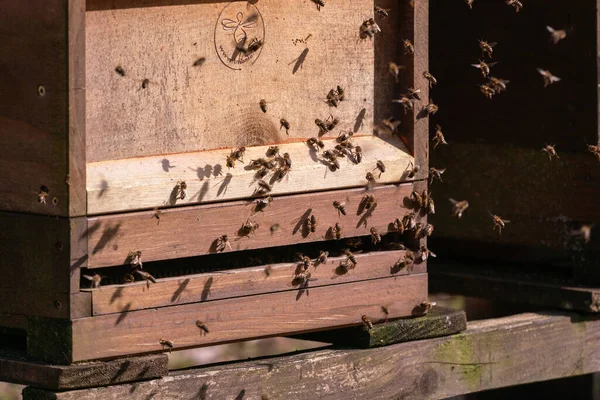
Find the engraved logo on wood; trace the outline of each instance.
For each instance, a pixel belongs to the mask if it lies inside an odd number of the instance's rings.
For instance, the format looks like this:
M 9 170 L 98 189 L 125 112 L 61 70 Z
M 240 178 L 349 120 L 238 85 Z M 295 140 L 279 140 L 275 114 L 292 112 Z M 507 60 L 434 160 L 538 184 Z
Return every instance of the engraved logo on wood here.
M 235 70 L 241 70 L 254 64 L 261 54 L 265 37 L 265 32 L 264 21 L 257 7 L 249 2 L 233 2 L 224 7 L 218 19 L 215 28 L 215 49 L 222 63 L 229 68 Z M 258 43 L 262 44 L 257 46 Z

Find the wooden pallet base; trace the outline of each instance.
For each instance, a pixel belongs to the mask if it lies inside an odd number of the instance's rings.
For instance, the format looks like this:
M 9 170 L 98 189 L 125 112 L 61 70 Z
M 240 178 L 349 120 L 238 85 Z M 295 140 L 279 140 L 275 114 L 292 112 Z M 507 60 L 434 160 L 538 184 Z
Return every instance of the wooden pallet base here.
M 427 339 L 451 335 L 464 331 L 467 327 L 467 319 L 464 311 L 438 307 L 434 307 L 427 315 L 416 318 L 400 319 L 374 325 L 373 329 L 367 330 L 362 327 L 354 327 L 343 329 L 311 333 L 297 336 L 295 338 L 329 343 L 360 348 L 372 348 L 410 341 Z
M 503 318 L 470 322 L 465 332 L 452 336 L 392 345 L 382 348 L 360 349 L 328 349 L 248 361 L 229 363 L 171 372 L 168 376 L 154 380 L 88 389 L 59 392 L 30 388 L 23 391 L 23 400 L 75 400 L 128 398 L 132 400 L 154 398 L 185 399 L 196 398 L 231 398 L 308 399 L 325 397 L 329 399 L 366 398 L 436 399 L 497 388 L 591 373 L 600 371 L 600 347 L 596 345 L 600 337 L 600 320 L 566 313 L 528 313 Z

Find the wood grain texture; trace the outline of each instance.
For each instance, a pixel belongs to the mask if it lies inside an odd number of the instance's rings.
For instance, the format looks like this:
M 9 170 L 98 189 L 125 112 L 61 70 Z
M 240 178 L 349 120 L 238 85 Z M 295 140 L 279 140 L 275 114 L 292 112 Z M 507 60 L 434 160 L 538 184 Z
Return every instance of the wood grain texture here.
M 283 3 L 276 0 L 262 0 L 259 4 L 198 1 L 179 3 L 148 2 L 129 5 L 121 2 L 115 8 L 93 7 L 87 11 L 86 37 L 88 161 L 98 161 L 278 142 L 288 138 L 278 121 L 285 117 L 292 126 L 288 137 L 307 138 L 319 133 L 313 119 L 325 118 L 332 112 L 341 118 L 340 129 L 352 129 L 361 110 L 366 109 L 366 118 L 362 132 L 371 133 L 373 115 L 374 61 L 373 41 L 359 39 L 359 27 L 373 12 L 373 2 L 369 0 L 332 0 L 319 13 L 314 3 L 308 1 Z M 220 61 L 222 52 L 231 58 L 235 46 L 234 35 L 239 41 L 245 30 L 249 42 L 254 36 L 264 40 L 262 50 L 245 57 L 237 57 L 236 63 Z M 346 89 L 346 99 L 335 109 L 325 103 L 327 92 L 338 84 Z M 226 30 L 223 22 L 237 23 L 237 12 L 246 27 L 249 16 L 258 15 L 255 26 Z M 263 97 L 268 103 L 267 114 L 260 111 L 259 102 Z M 118 64 L 126 71 L 124 78 L 114 72 Z M 192 65 L 202 56 L 206 61 L 200 68 Z M 143 79 L 149 79 L 148 88 L 142 89 Z M 307 39 L 306 44 L 293 41 Z
M 52 390 L 65 390 L 113 385 L 157 378 L 168 375 L 168 356 L 163 354 L 124 358 L 103 362 L 95 362 L 83 363 L 66 366 L 46 364 L 30 360 L 21 352 L 4 349 L 0 351 L 0 381 L 14 383 Z
M 88 289 L 91 293 L 93 305 L 93 315 L 98 315 L 169 306 L 284 291 L 289 290 L 299 264 L 295 263 L 270 265 L 269 277 L 265 272 L 265 266 L 239 269 L 171 278 L 159 279 L 156 284 L 148 285 L 144 282 L 137 282 L 133 284 L 105 286 L 97 289 Z M 356 255 L 358 266 L 345 274 L 339 266 L 347 257 L 330 258 L 327 264 L 322 264 L 310 269 L 313 278 L 318 279 L 310 283 L 310 287 L 316 287 L 388 277 L 395 262 L 404 257 L 405 251 L 390 251 Z M 416 264 L 410 273 L 426 273 L 425 263 Z M 409 274 L 405 269 L 393 275 L 398 276 Z
M 369 235 L 369 228 L 376 227 L 382 234 L 388 231 L 395 218 L 401 217 L 410 211 L 403 206 L 411 191 L 411 183 L 397 186 L 389 185 L 375 188 L 373 192 L 378 204 L 375 210 L 365 217 L 365 213 L 357 215 L 359 204 L 366 193 L 364 189 L 359 189 L 277 197 L 264 211 L 253 215 L 255 203 L 240 202 L 181 208 L 162 211 L 160 222 L 153 218 L 154 211 L 88 218 L 88 268 L 94 268 L 124 264 L 130 251 L 142 250 L 144 261 L 160 260 L 194 256 L 216 252 L 215 239 L 226 233 L 234 251 L 318 241 L 333 238 L 325 237 L 328 229 L 338 223 L 342 226 L 343 237 Z M 240 228 L 247 218 L 260 224 L 255 234 L 240 237 Z M 303 222 L 313 213 L 318 220 L 317 232 L 307 235 Z M 346 203 L 347 216 L 340 216 L 332 204 L 335 200 Z M 279 223 L 279 229 L 272 234 L 270 228 Z
M 241 162 L 231 169 L 226 168 L 226 158 L 231 149 L 205 152 L 149 157 L 88 164 L 88 214 L 99 214 L 120 211 L 240 199 L 253 197 L 257 188 L 256 171 L 247 169 Z M 401 141 L 396 138 L 362 137 L 354 139 L 354 143 L 362 147 L 364 154 L 363 163 L 355 164 L 347 158 L 339 160 L 341 169 L 333 173 L 303 141 L 281 146 L 281 153 L 289 152 L 292 162 L 292 169 L 281 182 L 275 182 L 270 173 L 265 179 L 274 187 L 270 194 L 285 194 L 362 186 L 366 185 L 366 172 L 375 170 L 377 160 L 383 161 L 387 170 L 380 176 L 375 173 L 378 183 L 393 183 L 400 182 L 412 158 Z M 264 158 L 268 145 L 247 148 L 244 158 L 246 165 L 252 160 Z M 176 185 L 179 180 L 187 183 L 187 196 L 183 201 L 176 198 Z M 326 148 L 334 148 L 336 141 L 328 140 Z
M 481 267 L 474 268 L 454 266 L 442 266 L 436 265 L 429 268 L 431 286 L 431 290 L 435 292 L 456 293 L 466 296 L 481 297 L 561 309 L 595 313 L 600 312 L 600 289 L 588 287 L 579 287 L 572 285 L 550 282 L 542 280 L 537 281 L 530 276 L 502 274 L 501 269 L 493 269 Z
M 416 274 L 407 276 L 378 279 L 362 282 L 312 288 L 246 297 L 106 315 L 73 320 L 69 326 L 58 327 L 54 336 L 28 327 L 28 352 L 30 356 L 59 363 L 111 358 L 126 355 L 164 351 L 159 339 L 172 340 L 176 349 L 181 349 L 249 339 L 287 334 L 292 334 L 360 324 L 361 314 L 376 314 L 382 303 L 387 304 L 392 318 L 408 316 L 415 305 L 427 297 L 427 274 Z M 195 324 L 198 320 L 202 321 L 211 332 L 203 336 L 203 331 Z M 51 327 L 55 325 L 47 322 L 42 325 Z
M 136 400 L 151 398 L 160 399 L 184 399 L 195 398 L 214 399 L 259 398 L 264 394 L 270 399 L 308 400 L 316 398 L 331 399 L 366 398 L 414 400 L 447 398 L 452 396 L 527 383 L 580 375 L 600 371 L 600 350 L 596 343 L 600 338 L 600 321 L 571 314 L 535 314 L 529 313 L 497 319 L 471 322 L 465 332 L 453 336 L 388 346 L 381 348 L 340 350 L 330 349 L 265 359 L 246 361 L 173 372 L 168 376 L 158 380 L 86 390 L 55 393 L 27 388 L 23 399 L 85 400 L 98 398 L 115 399 L 126 397 Z

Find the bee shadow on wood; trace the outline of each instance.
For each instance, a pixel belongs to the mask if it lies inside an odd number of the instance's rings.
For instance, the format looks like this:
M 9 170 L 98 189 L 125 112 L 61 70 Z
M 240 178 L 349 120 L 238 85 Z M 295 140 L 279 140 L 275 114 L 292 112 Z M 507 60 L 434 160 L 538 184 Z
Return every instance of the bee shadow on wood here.
M 129 303 L 125 305 L 125 307 L 121 310 L 119 315 L 115 323 L 115 326 L 119 325 L 128 315 L 128 311 L 131 309 L 132 303 L 133 302 L 129 302 Z
M 177 185 L 175 185 L 172 190 L 169 196 L 168 203 L 171 206 L 177 205 L 176 204 L 178 196 L 179 190 Z
M 172 303 L 179 300 L 179 299 L 181 295 L 186 289 L 186 288 L 190 282 L 190 279 L 188 278 L 181 283 L 175 292 L 174 292 L 172 297 L 171 300 Z
M 364 224 L 364 227 L 367 227 L 368 217 L 369 219 L 372 215 L 377 206 L 377 204 L 375 204 L 363 214 L 357 223 L 356 228 L 358 228 L 362 225 Z
M 120 287 L 116 289 L 112 295 L 110 300 L 110 304 L 113 304 L 118 298 L 122 297 L 123 287 Z
M 102 180 L 101 183 L 100 187 L 100 191 L 98 193 L 98 198 L 101 198 L 109 188 L 108 182 L 106 180 Z
M 309 155 L 313 162 L 319 162 L 320 160 L 318 157 L 318 152 L 315 148 L 311 147 L 309 149 Z
M 246 392 L 245 389 L 242 389 L 235 398 L 234 400 L 244 400 Z
M 287 65 L 290 65 L 295 62 L 294 68 L 293 69 L 292 74 L 294 74 L 300 69 L 301 69 L 309 51 L 309 48 L 305 48 L 299 56 L 299 57 L 294 60 L 290 63 Z
M 355 122 L 353 129 L 353 132 L 356 133 L 364 124 L 364 122 L 366 114 L 366 108 L 363 108 L 356 117 Z
M 403 200 L 403 207 L 410 210 L 414 209 L 416 204 L 415 203 L 413 200 L 408 197 L 404 197 Z
M 225 194 L 227 190 L 227 188 L 233 177 L 234 176 L 230 173 L 227 173 L 220 186 L 217 192 L 217 197 L 221 196 L 221 194 Z
M 214 280 L 213 277 L 210 277 L 204 284 L 201 296 L 201 301 L 206 301 L 208 298 L 210 294 L 210 290 Z
M 429 115 L 426 108 L 424 107 L 417 113 L 416 120 L 418 121 L 425 118 Z
M 111 226 L 106 227 L 103 232 L 98 242 L 92 251 L 92 254 L 95 254 L 102 250 L 110 242 L 115 238 L 119 231 L 121 226 L 121 222 L 115 226 L 111 227 Z
M 201 181 L 205 178 L 210 178 L 213 172 L 213 167 L 214 166 L 206 164 L 204 168 L 197 168 L 187 167 L 190 169 L 195 171 L 196 172 L 198 177 Z
M 114 383 L 115 382 L 122 376 L 127 372 L 131 365 L 131 361 L 127 360 L 122 364 L 117 372 L 111 377 L 110 382 L 110 383 Z
M 208 385 L 207 383 L 203 383 L 199 390 L 197 394 L 198 399 L 201 400 L 206 400 L 207 398 Z
M 162 164 L 162 168 L 164 172 L 169 172 L 171 168 L 176 168 L 176 166 L 170 164 L 170 160 L 166 159 L 163 159 L 159 162 Z
M 294 235 L 302 228 L 303 229 L 302 233 L 303 237 L 307 237 L 303 235 L 305 234 L 304 229 L 307 225 L 306 226 L 306 221 L 307 221 L 312 212 L 312 208 L 308 208 L 305 212 L 300 218 L 294 228 L 292 232 L 293 236 Z

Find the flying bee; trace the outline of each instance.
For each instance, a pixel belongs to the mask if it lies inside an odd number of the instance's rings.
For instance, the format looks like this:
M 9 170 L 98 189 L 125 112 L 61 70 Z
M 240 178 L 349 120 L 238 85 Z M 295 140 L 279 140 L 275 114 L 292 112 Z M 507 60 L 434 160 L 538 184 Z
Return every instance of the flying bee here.
M 331 114 L 330 116 L 326 121 L 326 126 L 328 131 L 330 131 L 334 129 L 339 123 L 340 122 L 340 118 L 338 117 L 333 117 Z
M 271 146 L 267 149 L 266 154 L 266 156 L 269 157 L 273 157 L 279 154 L 279 146 Z
M 490 214 L 492 218 L 493 224 L 493 230 L 496 230 L 497 227 L 500 235 L 502 230 L 505 226 L 505 224 L 510 222 L 509 220 L 505 220 L 500 217 L 496 215 Z
M 329 228 L 328 231 L 328 235 L 335 238 L 337 240 L 341 239 L 342 235 L 342 228 L 340 224 L 338 223 L 337 222 L 334 226 Z
M 320 11 L 321 7 L 324 7 L 325 5 L 325 4 L 324 0 L 311 0 L 312 2 L 316 4 L 317 9 Z
M 411 55 L 415 53 L 414 45 L 413 44 L 410 40 L 406 39 L 402 39 L 404 48 L 405 54 L 411 54 Z
M 288 135 L 289 135 L 290 124 L 286 119 L 282 118 L 280 120 L 280 130 L 283 128 L 285 128 L 287 136 Z
M 409 272 L 413 270 L 414 265 L 415 257 L 414 253 L 410 250 L 406 250 L 404 257 L 400 258 L 396 262 L 392 267 L 392 273 L 395 273 L 405 269 Z
M 373 329 L 373 325 L 369 318 L 365 315 L 362 315 L 361 319 L 363 324 L 363 328 L 368 331 L 369 331 Z
M 402 221 L 398 218 L 396 218 L 393 223 L 393 226 L 395 230 L 401 234 L 403 234 L 405 230 L 405 227 Z
M 315 262 L 318 264 L 327 264 L 328 256 L 329 256 L 329 252 L 321 250 L 319 255 Z
M 419 89 L 415 89 L 411 87 L 410 87 L 406 90 L 408 91 L 407 96 L 407 97 L 412 98 L 419 100 L 422 100 L 420 94 L 421 90 Z
M 311 233 L 315 233 L 316 232 L 317 224 L 317 218 L 313 215 L 312 214 L 310 218 L 307 218 L 306 223 L 307 230 Z
M 142 252 L 138 250 L 138 251 L 131 252 L 128 254 L 128 258 L 130 265 L 134 268 L 138 268 L 142 269 L 143 268 L 142 257 Z
M 430 98 L 430 103 L 429 103 L 422 108 L 417 117 L 417 119 L 420 119 L 436 114 L 439 109 L 437 105 L 433 103 L 431 99 Z
M 82 277 L 90 281 L 91 283 L 91 288 L 99 288 L 101 284 L 101 282 L 103 278 L 101 275 L 97 274 L 91 275 L 92 276 L 88 275 L 82 274 Z
M 200 320 L 197 320 L 196 322 L 196 326 L 202 330 L 205 334 L 208 334 L 209 332 L 209 330 L 204 322 Z
M 411 160 L 404 174 L 405 174 L 407 178 L 414 178 L 419 171 L 420 170 L 420 166 L 418 165 L 414 165 Z
M 413 203 L 413 205 L 416 210 L 420 210 L 424 205 L 424 200 L 422 196 L 416 191 L 413 190 L 410 196 L 410 199 Z
M 226 234 L 217 238 L 216 245 L 216 251 L 218 252 L 222 252 L 227 248 L 231 249 L 231 245 L 228 239 L 228 237 Z
M 299 260 L 304 271 L 308 270 L 312 264 L 310 257 L 306 256 L 305 256 L 301 253 L 297 253 L 296 256 L 298 260 Z
M 376 207 L 377 203 L 377 202 L 374 195 L 365 195 L 362 200 L 361 203 L 362 208 L 366 210 L 374 209 Z
M 165 347 L 171 352 L 174 346 L 174 344 L 172 341 L 163 339 L 159 339 L 159 344 L 165 348 Z
M 434 179 L 438 179 L 441 182 L 443 182 L 441 175 L 446 171 L 446 169 L 442 169 L 440 170 L 432 167 L 429 171 L 429 184 L 431 185 L 434 180 Z
M 384 9 L 378 6 L 374 6 L 374 12 L 381 17 L 385 19 L 386 18 L 390 15 L 389 14 L 390 9 Z
M 478 85 L 480 88 L 481 93 L 484 94 L 485 97 L 491 100 L 496 93 L 496 92 L 490 85 L 486 84 L 481 84 L 483 85 Z
M 473 6 L 473 4 L 475 0 L 465 0 L 466 3 L 468 7 L 472 10 Z
M 187 187 L 187 183 L 184 181 L 178 181 L 176 185 L 176 194 L 175 198 L 178 199 L 183 200 L 186 198 L 187 192 L 186 193 Z
M 507 85 L 510 81 L 490 76 L 488 79 L 489 79 L 488 86 L 490 87 L 498 94 L 507 89 Z
M 266 113 L 267 111 L 267 103 L 265 99 L 261 99 L 259 103 L 261 111 L 262 109 L 263 113 Z
M 325 146 L 324 142 L 321 140 L 315 137 L 310 137 L 306 142 L 308 146 L 318 150 L 318 148 L 319 148 L 323 149 Z
M 427 201 L 425 205 L 425 210 L 427 213 L 428 214 L 435 214 L 435 204 L 433 198 L 431 197 L 431 193 L 430 193 L 427 199 Z
M 344 249 L 343 252 L 349 262 L 350 262 L 355 266 L 358 264 L 354 254 L 348 249 Z
M 555 29 L 550 26 L 546 26 L 547 31 L 550 33 L 552 42 L 556 44 L 561 40 L 566 38 L 567 34 L 565 30 L 557 30 Z
M 416 229 L 416 224 L 415 213 L 411 212 L 409 213 L 403 217 L 403 222 L 402 220 L 404 227 L 408 230 L 412 230 Z
M 590 242 L 591 238 L 591 231 L 595 224 L 591 224 L 593 225 L 582 225 L 578 230 L 574 230 L 571 232 L 571 236 L 580 236 L 586 244 Z
M 494 42 L 488 42 L 483 40 L 479 40 L 479 45 L 482 51 L 482 56 L 486 56 L 491 59 L 492 57 L 493 49 L 496 45 L 498 43 Z
M 388 67 L 390 74 L 394 76 L 396 83 L 400 82 L 399 81 L 399 75 L 400 71 L 405 69 L 406 68 L 405 66 L 397 65 L 397 64 L 393 62 L 389 62 Z
M 451 198 L 448 200 L 451 202 L 452 206 L 452 215 L 460 219 L 466 210 L 469 206 L 469 202 L 466 200 L 461 201 L 457 201 Z
M 599 162 L 600 160 L 600 146 L 592 145 L 587 145 L 589 152 L 590 152 L 596 157 Z
M 402 125 L 400 120 L 396 120 L 393 116 L 387 118 L 382 121 L 382 125 L 393 134 L 397 131 L 398 126 Z
M 259 195 L 263 195 L 272 191 L 272 186 L 263 180 L 261 179 L 260 179 L 257 181 L 258 187 L 255 192 L 255 193 Z
M 429 250 L 426 246 L 422 245 L 420 248 L 419 252 L 420 252 L 419 258 L 423 261 L 426 261 L 429 257 L 433 257 L 435 258 L 437 257 L 436 254 Z
M 378 231 L 375 227 L 372 227 L 370 230 L 371 238 L 372 242 L 374 245 L 380 243 L 382 240 L 381 236 Z
M 148 282 L 156 283 L 157 282 L 155 278 L 150 273 L 143 271 L 139 269 L 137 269 L 133 272 L 137 273 L 140 277 Z
M 318 119 L 315 119 L 315 124 L 319 127 L 320 131 L 320 132 L 324 133 L 328 131 L 328 127 L 324 120 Z
M 47 204 L 47 199 L 49 195 L 49 190 L 47 186 L 42 186 L 40 189 L 39 193 L 38 191 L 38 202 L 42 204 Z
M 432 74 L 427 71 L 424 71 L 423 73 L 423 77 L 427 80 L 429 84 L 429 88 L 431 88 L 435 85 L 437 84 L 437 80 Z
M 506 4 L 513 7 L 517 13 L 518 12 L 519 12 L 523 6 L 523 4 L 518 0 L 506 0 Z
M 496 62 L 487 63 L 480 59 L 478 64 L 471 64 L 471 66 L 480 69 L 481 72 L 484 78 L 487 78 L 490 74 L 490 68 L 498 63 Z
M 552 160 L 552 157 L 560 158 L 557 153 L 555 149 L 555 145 L 550 145 L 546 144 L 544 148 L 542 148 L 542 151 L 547 153 L 550 161 Z
M 408 111 L 412 111 L 414 109 L 414 105 L 412 100 L 405 96 L 403 96 L 399 99 L 395 99 L 391 101 L 394 103 L 399 103 L 403 106 L 404 112 L 405 115 Z
M 357 164 L 361 162 L 363 158 L 363 154 L 361 146 L 356 146 L 355 149 L 354 157 L 356 161 Z
M 538 73 L 543 76 L 544 83 L 544 87 L 546 87 L 551 84 L 552 84 L 561 80 L 562 79 L 558 77 L 553 75 L 549 70 L 544 70 L 540 68 L 537 68 Z
M 341 131 L 336 140 L 339 142 L 343 142 L 347 141 L 351 139 L 354 133 L 351 131 Z
M 360 29 L 360 37 L 364 39 L 365 37 L 373 38 L 375 34 L 382 32 L 380 28 L 373 18 L 369 18 L 362 23 Z
M 433 138 L 434 144 L 434 150 L 440 144 L 448 144 L 446 141 L 440 125 L 436 125 L 435 129 L 435 133 Z
M 341 212 L 342 215 L 346 216 L 347 214 L 345 203 L 341 203 L 337 201 L 333 201 L 333 206 L 338 212 L 338 216 Z
M 251 221 L 249 219 L 242 225 L 241 230 L 245 235 L 248 235 L 255 232 L 259 227 L 260 226 L 258 223 Z
M 425 300 L 425 301 L 420 302 L 412 311 L 412 315 L 415 317 L 421 317 L 427 314 L 436 304 L 436 302 L 430 302 Z

